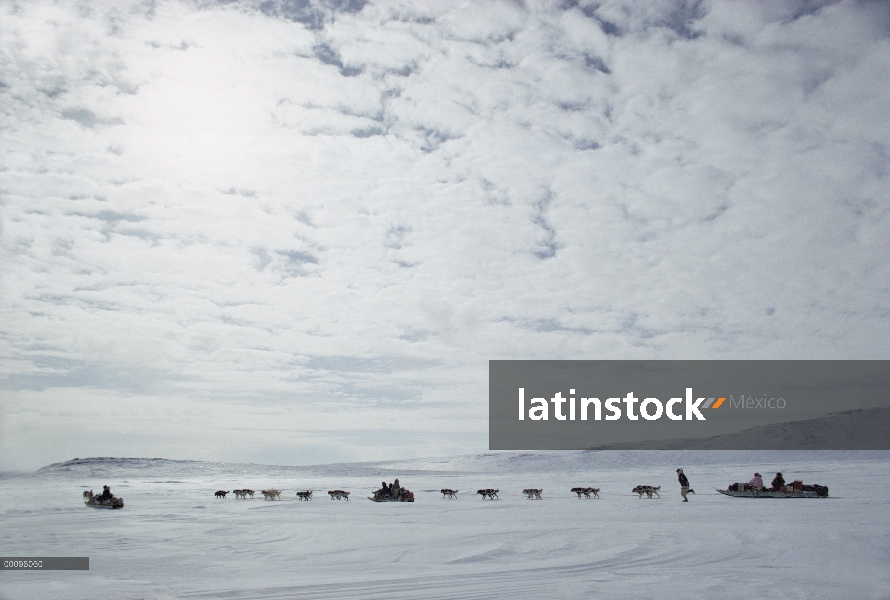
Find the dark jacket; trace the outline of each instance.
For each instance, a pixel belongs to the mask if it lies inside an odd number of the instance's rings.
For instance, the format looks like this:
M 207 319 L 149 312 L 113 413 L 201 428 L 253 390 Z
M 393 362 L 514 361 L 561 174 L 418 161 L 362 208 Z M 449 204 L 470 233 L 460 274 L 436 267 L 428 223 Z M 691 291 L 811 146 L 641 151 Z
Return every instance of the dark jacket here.
M 679 473 L 678 476 L 678 480 L 681 486 L 684 487 L 689 487 L 689 482 L 687 478 L 684 473 Z
M 772 489 L 777 490 L 782 486 L 785 485 L 785 481 L 782 476 L 777 474 L 775 478 L 772 481 L 771 485 Z

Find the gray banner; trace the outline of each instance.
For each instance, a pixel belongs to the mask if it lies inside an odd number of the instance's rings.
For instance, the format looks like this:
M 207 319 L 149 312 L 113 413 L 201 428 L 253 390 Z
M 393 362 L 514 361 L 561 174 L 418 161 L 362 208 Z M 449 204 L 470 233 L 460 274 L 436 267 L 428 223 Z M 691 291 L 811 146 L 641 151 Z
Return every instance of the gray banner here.
M 46 570 L 89 570 L 89 557 L 0 557 L 0 570 L 29 570 L 33 571 Z
M 491 450 L 598 449 L 832 449 L 890 449 L 890 361 L 489 361 L 489 446 Z

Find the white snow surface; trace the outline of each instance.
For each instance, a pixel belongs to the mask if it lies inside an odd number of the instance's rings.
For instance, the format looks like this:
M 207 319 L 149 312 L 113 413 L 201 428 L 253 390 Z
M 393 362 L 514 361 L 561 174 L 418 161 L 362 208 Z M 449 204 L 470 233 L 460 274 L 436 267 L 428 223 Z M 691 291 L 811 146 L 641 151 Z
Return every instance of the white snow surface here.
M 0 480 L 0 544 L 4 556 L 90 556 L 90 571 L 0 572 L 0 598 L 229 598 L 694 598 L 890 598 L 890 452 L 878 451 L 660 451 L 502 453 L 391 462 L 292 467 L 146 459 L 83 459 L 52 465 L 35 473 Z M 768 482 L 775 473 L 830 487 L 830 498 L 803 500 L 728 498 L 714 490 L 751 477 L 756 469 Z M 372 503 L 365 499 L 372 489 L 396 477 L 416 494 L 416 503 Z M 83 489 L 100 490 L 105 483 L 127 503 L 122 510 L 98 510 L 82 505 Z M 215 490 L 240 488 L 283 490 L 282 501 L 215 499 Z M 674 470 L 683 466 L 696 493 L 682 504 Z M 661 485 L 661 499 L 639 499 L 629 491 L 637 484 Z M 601 499 L 579 500 L 568 491 L 573 486 L 601 487 Z M 500 500 L 483 502 L 474 492 L 483 487 L 499 488 Z M 350 502 L 329 500 L 325 491 L 338 488 L 352 491 Z M 543 488 L 543 500 L 525 500 L 520 491 L 527 487 Z M 295 490 L 314 489 L 315 501 L 298 502 Z M 460 489 L 457 500 L 441 499 L 440 487 Z

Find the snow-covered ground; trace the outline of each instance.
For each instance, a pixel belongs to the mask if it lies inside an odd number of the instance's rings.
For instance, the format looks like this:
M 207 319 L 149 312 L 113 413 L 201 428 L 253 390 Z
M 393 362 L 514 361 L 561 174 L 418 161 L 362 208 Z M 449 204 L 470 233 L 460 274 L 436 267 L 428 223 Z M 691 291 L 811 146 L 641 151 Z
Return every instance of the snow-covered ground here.
M 890 452 L 609 452 L 510 453 L 370 464 L 282 467 L 129 459 L 90 460 L 51 466 L 33 474 L 0 480 L 0 547 L 4 556 L 90 556 L 90 571 L 0 572 L 0 599 L 28 598 L 502 598 L 890 598 Z M 811 500 L 756 500 L 724 497 L 713 490 L 750 477 L 757 469 L 768 481 L 778 469 L 789 479 L 830 486 L 831 498 Z M 373 503 L 364 499 L 373 488 L 396 477 L 417 495 L 415 504 Z M 116 511 L 85 508 L 80 497 L 84 488 L 99 491 L 106 482 L 127 504 Z M 284 489 L 281 501 L 214 499 L 213 491 L 240 487 Z M 681 503 L 674 469 L 684 467 L 697 493 Z M 662 499 L 639 499 L 629 491 L 637 484 L 662 485 Z M 588 485 L 602 488 L 601 499 L 577 500 L 568 488 Z M 352 491 L 350 502 L 329 501 L 325 492 L 336 487 Z M 482 501 L 474 492 L 483 486 L 500 489 L 500 501 Z M 528 501 L 520 493 L 524 487 L 543 487 L 543 500 Z M 295 490 L 315 489 L 316 500 L 299 503 Z M 443 500 L 438 490 L 444 486 L 461 490 L 456 500 Z

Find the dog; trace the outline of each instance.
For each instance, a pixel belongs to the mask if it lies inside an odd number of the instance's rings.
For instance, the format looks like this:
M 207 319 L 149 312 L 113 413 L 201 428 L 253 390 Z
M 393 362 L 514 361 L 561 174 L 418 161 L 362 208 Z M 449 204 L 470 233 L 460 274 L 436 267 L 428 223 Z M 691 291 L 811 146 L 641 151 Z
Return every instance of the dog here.
M 453 490 L 449 488 L 444 488 L 439 491 L 443 494 L 443 499 L 447 497 L 451 499 L 455 499 L 458 492 L 458 490 Z
M 589 499 L 592 493 L 594 497 L 599 498 L 598 493 L 600 490 L 599 488 L 587 487 L 576 487 L 571 489 L 571 492 L 577 494 L 579 500 L 583 494 L 585 498 Z
M 94 491 L 90 490 L 88 491 L 84 491 L 83 494 L 83 498 L 85 502 L 91 501 L 94 496 L 93 492 Z
M 273 500 L 277 498 L 280 499 L 280 491 L 272 489 L 270 490 L 263 490 L 260 492 L 264 495 L 264 500 Z
M 226 498 L 226 495 L 230 492 L 222 490 L 220 490 L 215 492 L 215 496 L 218 498 Z
M 492 500 L 498 497 L 497 494 L 499 490 L 497 489 L 493 489 L 487 488 L 489 489 L 481 489 L 477 491 L 477 494 L 482 495 L 482 500 L 486 499 L 486 497 Z
M 341 490 L 332 490 L 327 492 L 330 496 L 331 500 L 338 500 L 345 499 L 348 501 L 350 492 L 345 491 Z
M 654 494 L 660 498 L 660 494 L 657 492 L 660 490 L 660 486 L 649 486 L 637 485 L 632 491 L 632 493 L 637 493 L 640 499 L 642 498 L 643 494 L 646 494 L 648 498 L 652 498 Z
M 527 499 L 541 499 L 541 495 L 542 489 L 536 489 L 530 488 L 528 489 L 524 489 L 522 493 L 526 495 Z
M 242 489 L 242 498 L 246 498 L 247 494 L 248 495 L 252 498 L 254 497 L 255 491 L 250 489 Z
M 295 493 L 298 497 L 300 501 L 307 500 L 305 501 L 311 500 L 312 496 L 312 492 L 311 490 L 308 490 L 304 491 L 299 491 Z
M 576 491 L 579 491 L 579 500 L 582 493 L 585 497 L 585 498 L 589 499 L 591 494 L 596 498 L 599 498 L 598 494 L 600 490 L 599 488 L 589 487 L 580 488 Z
M 235 495 L 236 499 L 241 499 L 243 496 L 243 490 L 239 489 L 236 489 L 231 492 Z

